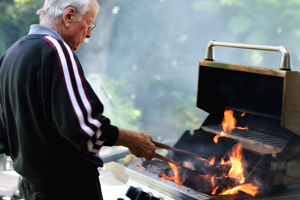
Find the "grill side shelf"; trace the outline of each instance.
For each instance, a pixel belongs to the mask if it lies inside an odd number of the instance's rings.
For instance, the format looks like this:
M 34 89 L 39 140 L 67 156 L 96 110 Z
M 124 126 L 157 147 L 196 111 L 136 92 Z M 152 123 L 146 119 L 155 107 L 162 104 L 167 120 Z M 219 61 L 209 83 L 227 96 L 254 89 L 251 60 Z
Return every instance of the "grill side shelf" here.
M 260 153 L 270 153 L 275 154 L 281 152 L 283 148 L 287 141 L 287 139 L 282 138 L 270 135 L 256 131 L 250 130 L 239 129 L 235 129 L 230 133 L 226 134 L 226 137 L 234 139 L 239 141 L 243 143 L 243 147 L 249 149 L 256 151 Z M 222 131 L 219 126 L 220 125 L 212 125 L 208 126 L 203 126 L 201 127 L 204 131 L 220 135 Z M 262 148 L 266 149 L 268 150 L 262 150 Z

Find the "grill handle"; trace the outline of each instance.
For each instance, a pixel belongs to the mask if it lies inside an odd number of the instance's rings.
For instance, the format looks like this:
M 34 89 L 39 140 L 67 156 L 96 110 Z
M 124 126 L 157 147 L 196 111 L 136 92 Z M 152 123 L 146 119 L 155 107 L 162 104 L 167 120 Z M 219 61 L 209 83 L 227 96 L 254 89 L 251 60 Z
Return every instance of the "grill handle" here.
M 217 46 L 223 47 L 238 48 L 245 49 L 258 50 L 267 51 L 280 52 L 282 55 L 280 67 L 281 71 L 282 70 L 290 71 L 291 69 L 290 53 L 288 48 L 284 46 L 280 45 L 281 46 L 265 45 L 258 45 L 242 43 L 236 43 L 222 42 L 213 40 L 209 42 L 206 49 L 205 60 L 212 61 L 214 61 L 214 47 Z

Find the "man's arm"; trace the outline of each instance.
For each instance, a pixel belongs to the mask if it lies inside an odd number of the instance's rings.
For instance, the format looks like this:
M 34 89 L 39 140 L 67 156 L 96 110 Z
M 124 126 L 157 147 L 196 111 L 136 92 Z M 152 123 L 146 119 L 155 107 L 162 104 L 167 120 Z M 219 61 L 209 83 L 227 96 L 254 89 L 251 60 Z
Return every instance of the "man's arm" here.
M 148 134 L 146 134 L 140 131 L 135 131 L 119 128 L 119 135 L 117 140 L 114 146 L 118 146 L 121 145 L 127 147 L 135 156 L 139 157 L 143 157 L 147 160 L 150 160 L 155 157 L 155 151 L 156 147 L 155 146 L 152 142 L 152 136 Z
M 4 118 L 1 105 L 0 106 L 0 153 L 2 154 L 4 153 L 9 156 L 9 146 L 7 132 Z
M 9 156 L 9 150 L 8 139 L 6 127 L 6 123 L 5 123 L 2 109 L 2 105 L 0 103 L 0 153 L 2 154 L 4 153 Z M 4 58 L 5 54 L 0 58 L 0 67 Z
M 45 111 L 45 116 L 52 125 L 54 130 L 58 132 L 63 138 L 73 144 L 78 150 L 91 154 L 98 154 L 103 145 L 112 146 L 118 138 L 118 127 L 111 125 L 110 120 L 102 115 L 104 109 L 102 104 L 85 77 L 80 63 L 77 57 L 67 44 L 50 36 L 46 36 L 42 39 L 50 45 L 44 46 L 46 56 L 43 58 L 42 69 L 42 75 L 43 84 L 41 85 L 43 93 L 42 95 Z

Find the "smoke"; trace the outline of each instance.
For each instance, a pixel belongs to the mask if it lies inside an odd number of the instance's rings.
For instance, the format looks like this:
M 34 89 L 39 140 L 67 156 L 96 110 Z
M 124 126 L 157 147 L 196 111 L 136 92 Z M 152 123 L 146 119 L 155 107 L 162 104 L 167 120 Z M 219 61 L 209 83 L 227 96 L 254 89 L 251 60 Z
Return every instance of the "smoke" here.
M 276 39 L 271 39 L 273 35 L 266 31 L 264 37 L 258 37 L 257 32 L 245 31 L 247 27 L 241 30 L 233 26 L 235 19 L 245 10 L 245 17 L 251 18 L 255 14 L 261 14 L 254 4 L 243 0 L 241 4 L 245 6 L 239 10 L 228 7 L 222 7 L 221 1 L 215 0 L 153 0 L 149 1 L 131 0 L 114 0 L 106 1 L 102 0 L 100 4 L 102 8 L 96 21 L 98 25 L 92 32 L 93 36 L 78 52 L 86 74 L 94 73 L 105 74 L 120 83 L 117 89 L 119 93 L 128 97 L 134 96 L 134 105 L 143 113 L 140 119 L 143 131 L 160 136 L 164 139 L 169 138 L 171 134 L 181 135 L 184 128 L 194 129 L 199 128 L 205 114 L 196 107 L 196 101 L 199 61 L 204 59 L 207 42 L 213 40 L 231 42 L 264 42 L 274 44 L 283 40 L 278 39 L 278 32 L 275 28 Z M 216 48 L 215 55 L 217 61 L 239 64 L 248 64 L 279 69 L 280 55 L 267 55 L 248 50 Z M 260 20 L 257 29 L 264 26 Z M 261 38 L 268 38 L 268 40 L 257 40 Z M 285 33 L 283 28 L 280 34 Z M 247 16 L 249 9 L 251 14 Z M 189 123 L 195 119 L 195 123 Z

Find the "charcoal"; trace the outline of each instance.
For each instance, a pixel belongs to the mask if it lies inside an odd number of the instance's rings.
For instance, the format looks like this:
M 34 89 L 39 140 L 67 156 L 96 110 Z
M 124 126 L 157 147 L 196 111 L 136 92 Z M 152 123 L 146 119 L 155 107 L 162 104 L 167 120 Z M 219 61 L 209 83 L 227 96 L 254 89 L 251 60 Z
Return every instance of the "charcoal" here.
M 209 177 L 193 173 L 181 173 L 181 175 L 180 177 L 182 182 L 184 186 L 191 188 L 200 192 L 205 193 L 209 192 L 209 191 L 211 187 L 211 182 Z
M 205 170 L 207 174 L 214 175 L 216 175 L 216 177 L 224 176 L 224 174 L 228 174 L 229 170 L 230 172 L 231 165 L 220 165 L 219 164 L 215 165 L 201 166 L 198 168 L 196 168 L 204 171 Z
M 156 160 L 153 160 L 149 161 L 144 161 L 142 162 L 142 166 L 148 171 L 154 174 L 160 175 L 163 174 L 167 174 L 169 170 L 170 172 L 170 167 L 168 163 L 164 161 Z
M 216 192 L 219 193 L 224 190 L 231 188 L 238 185 L 237 180 L 229 177 L 220 177 L 230 170 L 230 166 L 222 165 L 204 165 L 200 166 L 196 165 L 202 170 L 209 173 L 206 175 L 202 175 L 197 172 L 182 168 L 178 168 L 178 172 L 179 174 L 180 180 L 184 186 L 188 187 L 200 192 L 205 193 L 209 195 L 211 194 L 213 190 L 211 181 L 211 177 L 215 175 L 214 181 L 214 185 L 218 188 Z M 143 161 L 142 166 L 148 171 L 161 177 L 161 176 L 166 175 L 168 179 L 173 180 L 174 175 L 174 171 L 170 167 L 168 163 L 164 161 L 154 159 L 150 161 Z
M 238 180 L 234 179 L 235 178 L 225 177 L 218 177 L 214 179 L 215 185 L 219 187 L 220 188 L 226 188 L 230 187 L 231 188 L 236 186 L 240 184 L 239 183 Z

